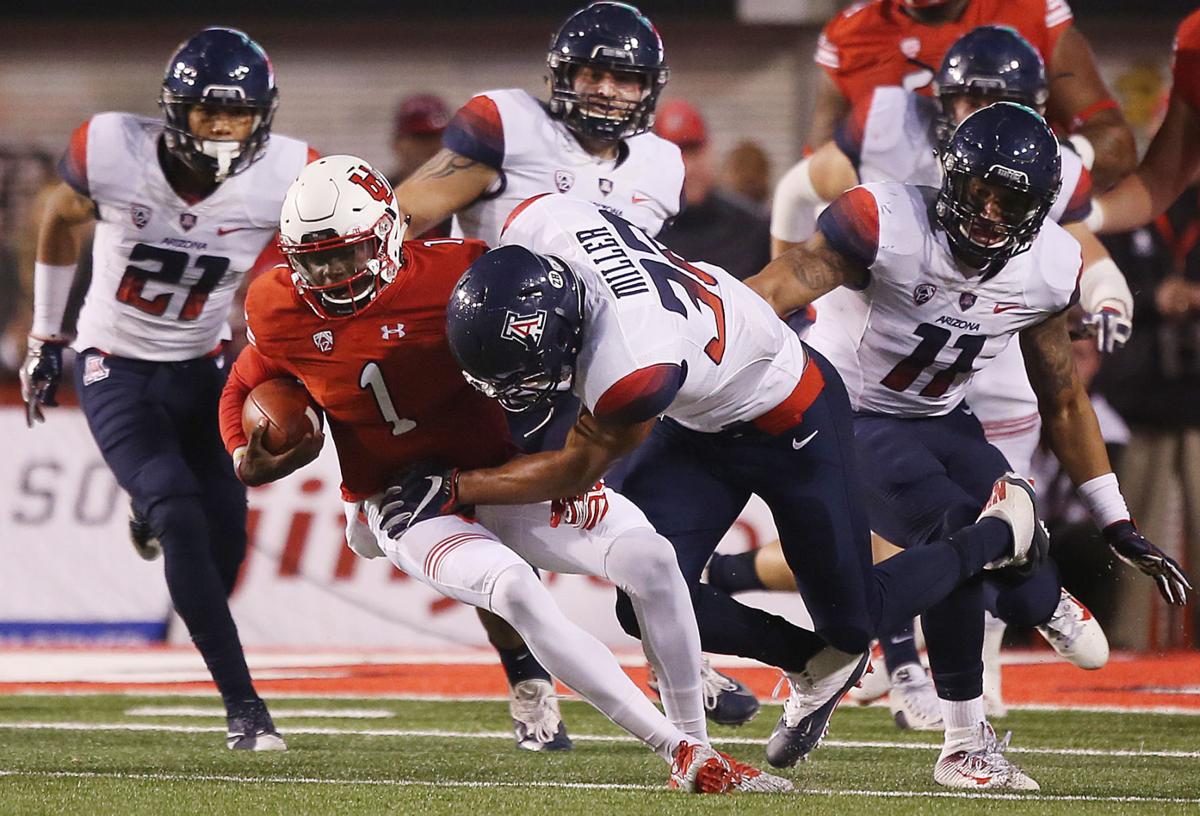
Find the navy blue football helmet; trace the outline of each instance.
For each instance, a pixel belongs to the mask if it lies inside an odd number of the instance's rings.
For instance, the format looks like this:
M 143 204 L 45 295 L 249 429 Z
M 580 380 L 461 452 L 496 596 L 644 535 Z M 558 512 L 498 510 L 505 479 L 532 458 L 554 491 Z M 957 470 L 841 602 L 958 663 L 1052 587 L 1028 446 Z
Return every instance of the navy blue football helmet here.
M 1030 248 L 1061 187 L 1061 163 L 1058 140 L 1042 117 L 1030 108 L 1002 101 L 984 108 L 965 118 L 942 153 L 943 182 L 935 202 L 935 215 L 957 257 L 972 267 L 993 274 L 1009 259 Z
M 552 39 L 547 58 L 551 86 L 550 111 L 578 135 L 603 141 L 617 141 L 647 131 L 652 127 L 657 100 L 669 77 L 661 38 L 651 21 L 632 5 L 605 1 L 593 3 L 570 16 Z M 573 82 L 577 70 L 584 65 L 639 75 L 642 83 L 642 98 L 637 104 L 613 100 L 596 94 L 579 95 L 574 89 Z
M 168 150 L 190 167 L 219 181 L 243 170 L 260 157 L 268 140 L 278 98 L 271 61 L 263 49 L 243 32 L 232 28 L 212 27 L 203 30 L 179 46 L 167 63 L 159 100 L 166 120 L 164 136 Z M 192 133 L 188 123 L 188 114 L 194 105 L 215 106 L 252 110 L 255 118 L 251 134 L 243 141 L 201 140 Z
M 977 96 L 990 102 L 1006 101 L 1014 102 L 1042 112 L 1048 97 L 1048 87 L 1043 59 L 1034 46 L 1015 30 L 1006 26 L 987 25 L 975 28 L 962 36 L 949 48 L 934 79 L 934 91 L 940 103 L 938 126 L 939 142 L 945 146 L 955 127 L 953 103 L 955 97 L 963 95 Z
M 538 255 L 520 246 L 510 245 L 491 250 L 476 260 L 461 277 L 451 295 L 447 311 L 447 336 L 450 349 L 469 383 L 484 394 L 498 400 L 505 409 L 520 413 L 549 403 L 557 395 L 570 391 L 582 334 L 582 286 L 569 266 L 558 257 Z

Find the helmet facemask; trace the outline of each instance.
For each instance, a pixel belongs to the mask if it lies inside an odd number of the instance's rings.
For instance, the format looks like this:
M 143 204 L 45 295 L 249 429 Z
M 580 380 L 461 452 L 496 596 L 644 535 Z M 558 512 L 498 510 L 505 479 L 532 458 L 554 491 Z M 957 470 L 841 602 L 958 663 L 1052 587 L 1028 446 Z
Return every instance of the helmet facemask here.
M 324 318 L 337 318 L 353 316 L 364 310 L 378 295 L 384 286 L 395 280 L 399 267 L 389 245 L 395 225 L 395 216 L 388 212 L 369 229 L 338 236 L 332 229 L 306 234 L 300 243 L 290 243 L 281 236 L 280 247 L 292 270 L 292 281 L 300 295 L 315 313 Z
M 547 62 L 551 72 L 551 112 L 560 116 L 571 130 L 580 136 L 606 142 L 615 142 L 650 130 L 654 121 L 654 112 L 658 97 L 668 78 L 668 68 L 651 70 L 616 62 L 597 60 L 579 60 L 559 55 L 551 51 Z M 637 75 L 641 85 L 641 94 L 638 100 L 628 100 L 595 93 L 581 94 L 575 90 L 575 80 L 578 73 L 584 67 L 621 74 Z
M 169 151 L 189 167 L 219 183 L 244 170 L 263 155 L 263 149 L 268 141 L 273 118 L 278 102 L 276 90 L 272 89 L 269 101 L 262 103 L 247 101 L 241 88 L 235 86 L 223 87 L 210 86 L 197 95 L 182 95 L 163 88 L 160 99 L 165 118 L 164 140 Z M 252 113 L 253 120 L 249 135 L 243 140 L 225 140 L 203 139 L 192 132 L 189 120 L 190 111 L 197 105 L 213 108 L 226 108 L 232 111 Z
M 952 155 L 944 157 L 944 180 L 936 204 L 936 214 L 946 230 L 948 239 L 957 257 L 973 268 L 990 272 L 1013 257 L 1029 249 L 1037 235 L 1057 195 L 1057 188 L 1048 195 L 1031 190 L 1020 181 L 1022 174 L 997 165 L 982 173 L 974 172 L 969 168 L 955 166 Z

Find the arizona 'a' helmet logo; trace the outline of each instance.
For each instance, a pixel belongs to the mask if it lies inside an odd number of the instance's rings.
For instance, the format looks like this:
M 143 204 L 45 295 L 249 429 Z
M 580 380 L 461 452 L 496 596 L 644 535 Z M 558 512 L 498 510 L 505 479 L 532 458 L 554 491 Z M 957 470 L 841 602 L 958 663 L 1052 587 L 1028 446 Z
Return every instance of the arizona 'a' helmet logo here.
M 523 343 L 528 343 L 531 339 L 534 345 L 539 345 L 544 331 L 547 317 L 547 311 L 539 310 L 533 314 L 521 315 L 511 311 L 506 312 L 504 327 L 501 333 L 502 339 L 514 340 Z

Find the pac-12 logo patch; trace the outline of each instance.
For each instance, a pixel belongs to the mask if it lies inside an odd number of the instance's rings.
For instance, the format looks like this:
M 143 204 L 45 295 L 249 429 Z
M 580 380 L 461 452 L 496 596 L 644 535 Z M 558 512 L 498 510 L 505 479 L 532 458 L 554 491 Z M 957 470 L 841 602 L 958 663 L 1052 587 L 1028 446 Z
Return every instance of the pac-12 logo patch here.
M 573 175 L 569 172 L 561 170 L 557 170 L 554 177 L 556 189 L 561 193 L 567 193 L 573 186 L 575 180 Z
M 506 312 L 505 322 L 500 338 L 512 340 L 525 344 L 532 340 L 534 345 L 539 345 L 544 331 L 547 314 L 546 310 L 538 310 L 535 314 L 521 315 L 511 311 Z
M 927 284 L 920 284 L 913 290 L 913 299 L 915 304 L 919 306 L 924 304 L 933 298 L 936 293 L 936 285 Z
M 328 330 L 325 330 L 314 333 L 312 337 L 314 344 L 319 351 L 326 354 L 331 353 L 334 345 L 334 337 L 332 331 Z
M 144 205 L 134 203 L 130 205 L 130 212 L 131 220 L 135 227 L 142 230 L 148 223 L 152 216 L 152 209 Z

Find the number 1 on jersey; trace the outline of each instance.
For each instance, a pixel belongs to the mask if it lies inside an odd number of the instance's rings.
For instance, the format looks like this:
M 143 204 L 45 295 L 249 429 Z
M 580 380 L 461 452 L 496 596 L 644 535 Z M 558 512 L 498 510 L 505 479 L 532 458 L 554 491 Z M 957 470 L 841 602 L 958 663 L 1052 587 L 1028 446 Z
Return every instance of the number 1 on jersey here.
M 360 375 L 360 388 L 369 388 L 373 393 L 377 405 L 384 420 L 391 425 L 392 435 L 396 437 L 416 428 L 417 423 L 410 419 L 399 417 L 395 408 L 378 364 L 374 362 L 368 362 L 364 367 Z

